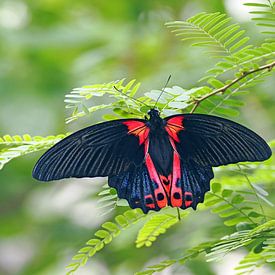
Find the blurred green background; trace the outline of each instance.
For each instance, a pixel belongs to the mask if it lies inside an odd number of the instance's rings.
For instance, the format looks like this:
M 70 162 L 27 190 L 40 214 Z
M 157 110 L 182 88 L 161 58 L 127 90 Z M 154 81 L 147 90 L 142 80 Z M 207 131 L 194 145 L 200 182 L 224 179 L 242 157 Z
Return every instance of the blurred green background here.
M 185 19 L 201 11 L 212 12 L 226 12 L 241 24 L 251 38 L 251 43 L 260 44 L 264 37 L 249 19 L 248 11 L 241 5 L 241 1 L 231 1 L 208 0 L 202 1 L 188 0 L 184 1 L 174 0 L 120 0 L 114 1 L 82 0 L 78 1 L 64 0 L 41 0 L 37 1 L 25 0 L 0 0 L 0 136 L 7 134 L 54 135 L 78 129 L 102 120 L 99 114 L 66 126 L 64 120 L 66 114 L 63 101 L 64 97 L 72 88 L 87 84 L 102 83 L 123 78 L 130 80 L 134 78 L 142 82 L 141 92 L 162 88 L 169 74 L 173 75 L 169 85 L 178 85 L 185 88 L 191 88 L 216 61 L 201 50 L 180 42 L 163 24 L 168 21 Z M 17 159 L 8 164 L 0 173 L 0 274 L 46 274 L 64 274 L 64 266 L 69 263 L 72 256 L 92 235 L 95 230 L 104 220 L 111 219 L 114 212 L 104 217 L 96 202 L 96 194 L 105 180 L 68 180 L 42 185 L 31 178 L 31 169 L 41 153 Z M 76 274 L 132 274 L 145 266 L 170 256 L 176 256 L 185 251 L 178 250 L 178 242 L 189 247 L 210 237 L 222 221 L 217 217 L 208 213 L 194 212 L 186 222 L 170 230 L 168 234 L 161 238 L 150 248 L 135 249 L 134 242 L 139 225 L 126 232 L 89 262 L 87 266 Z M 246 106 L 242 108 L 241 116 L 237 120 L 252 128 L 268 140 L 274 138 L 275 118 L 273 89 L 275 82 L 271 77 L 262 84 L 256 86 L 246 98 Z M 234 253 L 219 264 L 207 264 L 203 258 L 188 262 L 186 266 L 170 269 L 162 274 L 231 274 L 233 266 L 239 261 L 242 254 Z M 259 274 L 272 274 L 267 270 L 261 270 Z

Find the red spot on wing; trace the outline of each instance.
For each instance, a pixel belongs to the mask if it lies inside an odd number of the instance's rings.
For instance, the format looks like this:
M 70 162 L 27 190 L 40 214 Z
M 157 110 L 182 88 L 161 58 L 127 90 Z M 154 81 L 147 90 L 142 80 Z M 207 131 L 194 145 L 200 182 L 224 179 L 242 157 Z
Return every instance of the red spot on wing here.
M 190 192 L 184 192 L 184 198 L 185 206 L 188 207 L 193 203 L 193 194 Z
M 166 194 L 170 194 L 172 179 L 172 174 L 168 175 L 167 177 L 162 175 L 160 175 L 160 178 L 162 185 L 166 192 Z
M 165 127 L 166 130 L 169 135 L 174 141 L 179 142 L 180 142 L 179 138 L 178 137 L 178 132 L 184 129 L 183 122 L 184 116 L 176 116 L 167 120 L 167 125 Z
M 155 208 L 154 199 L 153 201 L 153 197 L 150 193 L 149 195 L 145 196 L 145 203 L 146 207 L 151 208 L 149 209 L 153 209 Z
M 148 137 L 150 129 L 149 131 L 149 129 L 144 122 L 132 120 L 128 120 L 130 121 L 126 121 L 122 123 L 128 127 L 128 134 L 131 134 L 137 136 L 139 139 L 139 143 L 140 145 L 144 143 Z

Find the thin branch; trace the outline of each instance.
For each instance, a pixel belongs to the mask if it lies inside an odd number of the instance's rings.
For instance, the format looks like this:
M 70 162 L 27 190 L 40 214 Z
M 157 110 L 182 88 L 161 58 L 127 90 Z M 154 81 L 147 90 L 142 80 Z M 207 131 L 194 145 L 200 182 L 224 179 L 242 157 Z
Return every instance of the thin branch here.
M 180 211 L 178 207 L 177 208 L 177 213 L 178 221 L 180 221 L 181 220 Z
M 263 215 L 264 221 L 267 222 L 267 219 L 265 214 L 264 209 L 260 201 L 260 199 L 257 192 L 254 187 L 246 173 L 244 172 L 243 171 L 240 165 L 238 163 L 237 166 L 240 172 L 245 178 L 247 182 L 253 191 L 255 195 L 259 206 Z
M 230 202 L 230 201 L 219 195 L 212 192 L 208 192 L 212 195 L 224 201 L 228 204 L 233 208 L 240 212 L 243 216 L 247 218 L 252 224 L 257 225 L 257 223 L 256 223 L 241 209 L 235 206 L 236 205 Z
M 248 70 L 250 71 L 243 72 L 241 76 L 236 78 L 229 83 L 220 88 L 219 88 L 208 94 L 194 101 L 194 105 L 190 113 L 194 113 L 201 103 L 202 102 L 210 97 L 219 93 L 223 94 L 224 92 L 235 84 L 249 75 L 260 71 L 266 70 L 271 71 L 275 65 L 275 61 L 273 61 L 273 62 L 266 65 L 264 65 L 256 69 Z

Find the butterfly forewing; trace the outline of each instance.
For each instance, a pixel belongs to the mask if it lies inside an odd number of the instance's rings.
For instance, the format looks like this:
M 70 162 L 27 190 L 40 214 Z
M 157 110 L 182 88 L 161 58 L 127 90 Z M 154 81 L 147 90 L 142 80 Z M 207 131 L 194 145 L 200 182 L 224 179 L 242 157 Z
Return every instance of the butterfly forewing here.
M 242 125 L 226 119 L 214 116 L 199 114 L 186 114 L 184 115 L 178 115 L 166 118 L 168 124 L 172 121 L 174 125 L 184 127 L 175 134 L 177 140 L 176 144 L 177 150 L 181 156 L 181 158 L 186 160 L 191 159 L 197 163 L 203 165 L 217 166 L 246 161 L 262 161 L 268 159 L 271 155 L 271 150 L 265 141 L 258 135 Z
M 39 160 L 35 166 L 33 172 L 33 177 L 42 181 L 47 181 L 73 177 L 91 177 L 117 175 L 127 170 L 132 165 L 136 166 L 141 164 L 144 158 L 144 145 L 140 144 L 139 137 L 135 135 L 129 135 L 129 131 L 127 123 L 137 124 L 145 128 L 145 124 L 143 120 L 117 120 L 102 123 L 80 130 L 62 140 L 45 153 Z

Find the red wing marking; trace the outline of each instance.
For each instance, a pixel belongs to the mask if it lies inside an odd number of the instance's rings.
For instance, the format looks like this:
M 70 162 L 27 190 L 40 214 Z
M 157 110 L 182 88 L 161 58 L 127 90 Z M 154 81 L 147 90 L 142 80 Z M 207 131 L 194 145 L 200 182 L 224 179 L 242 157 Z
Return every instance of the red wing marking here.
M 157 172 L 153 162 L 149 154 L 146 155 L 145 161 L 149 175 L 152 180 L 157 186 L 158 187 L 154 189 L 154 193 L 158 207 L 161 208 L 165 207 L 168 205 L 168 201 L 167 196 L 164 189 L 159 176 Z M 146 204 L 149 208 L 150 207 L 148 203 L 148 205 Z
M 181 177 L 181 166 L 180 157 L 176 150 L 174 142 L 172 138 L 170 138 L 171 145 L 174 149 L 173 156 L 173 167 L 172 173 L 167 176 L 159 175 L 155 167 L 150 155 L 148 153 L 149 142 L 148 138 L 145 142 L 145 161 L 149 175 L 151 179 L 158 187 L 154 190 L 154 195 L 156 199 L 157 204 L 160 209 L 167 206 L 169 200 L 169 204 L 173 207 L 181 207 L 183 203 L 183 195 L 182 188 L 176 185 Z M 152 195 L 145 196 L 146 204 L 149 208 L 153 208 L 153 200 Z
M 166 130 L 169 135 L 174 141 L 179 142 L 180 142 L 179 138 L 178 137 L 178 132 L 184 129 L 183 122 L 184 117 L 182 116 L 176 116 L 167 120 L 167 125 L 165 127 Z
M 154 199 L 153 201 L 153 197 L 150 193 L 149 195 L 145 196 L 145 203 L 148 208 L 154 209 L 155 208 Z
M 151 180 L 155 183 L 156 187 L 154 185 L 154 193 L 145 196 L 145 203 L 148 208 L 153 209 L 156 207 L 155 203 L 155 199 L 158 207 L 161 208 L 168 206 L 168 200 L 170 205 L 174 207 L 181 207 L 184 201 L 185 206 L 188 207 L 192 204 L 193 200 L 192 193 L 188 192 L 183 193 L 181 187 L 176 185 L 181 177 L 181 166 L 180 157 L 176 149 L 175 142 L 180 142 L 178 135 L 178 132 L 184 129 L 183 122 L 184 116 L 177 116 L 167 120 L 167 123 L 165 127 L 166 130 L 169 135 L 169 139 L 172 146 L 174 150 L 173 155 L 173 164 L 172 173 L 167 176 L 159 175 L 156 169 L 151 157 L 148 152 L 149 150 L 149 140 L 148 138 L 150 129 L 144 122 L 133 120 L 123 122 L 128 128 L 128 134 L 134 135 L 139 138 L 139 145 L 144 144 L 145 162 Z
M 162 175 L 159 175 L 162 185 L 166 192 L 166 194 L 170 194 L 171 186 L 172 178 L 172 174 L 168 175 L 167 177 Z
M 149 131 L 149 129 L 144 122 L 133 120 L 128 120 L 130 121 L 126 121 L 122 123 L 128 127 L 128 134 L 131 134 L 137 136 L 139 139 L 139 145 L 143 144 L 146 140 L 148 137 L 150 129 Z
M 177 184 L 178 181 L 181 177 L 181 168 L 180 159 L 178 153 L 175 151 L 174 150 L 173 157 L 173 170 L 172 183 L 171 194 L 171 205 L 174 207 L 181 207 L 182 205 L 183 200 L 182 195 L 182 191 L 181 187 L 178 187 Z
M 193 200 L 193 194 L 190 192 L 184 192 L 184 196 L 185 206 L 188 207 L 192 204 Z

